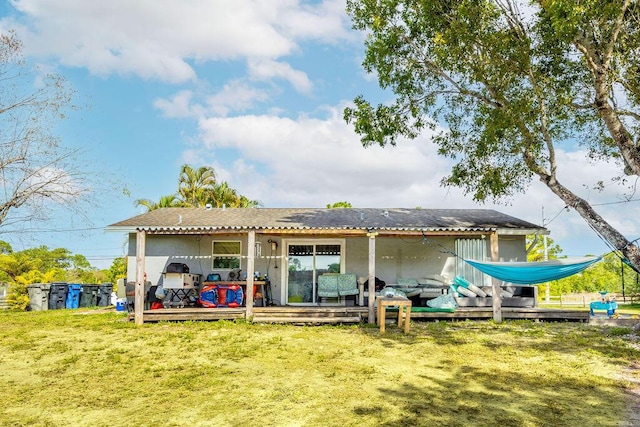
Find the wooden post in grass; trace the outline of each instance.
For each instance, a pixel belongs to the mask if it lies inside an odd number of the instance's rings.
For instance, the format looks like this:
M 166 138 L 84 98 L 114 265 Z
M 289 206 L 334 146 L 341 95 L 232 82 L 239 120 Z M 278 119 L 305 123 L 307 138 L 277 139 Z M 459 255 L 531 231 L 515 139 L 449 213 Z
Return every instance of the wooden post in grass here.
M 144 291 L 146 279 L 145 274 L 145 258 L 146 238 L 146 234 L 144 230 L 137 230 L 136 237 L 136 274 L 135 285 L 134 308 L 134 320 L 136 325 L 142 325 L 144 322 L 143 318 L 144 304 Z
M 246 294 L 245 298 L 246 304 L 246 318 L 249 319 L 253 316 L 254 279 L 255 263 L 255 249 L 256 235 L 255 230 L 251 230 L 248 232 L 247 253 L 247 269 Z
M 492 278 L 492 296 L 493 318 L 495 322 L 502 322 L 501 302 L 502 302 L 500 282 L 497 278 Z M 495 262 L 499 261 L 499 253 L 498 236 L 497 231 L 493 231 L 490 235 L 490 241 L 491 261 Z
M 376 321 L 375 316 L 375 311 L 374 306 L 375 298 L 375 247 L 377 232 L 370 231 L 367 235 L 369 238 L 368 277 L 368 323 L 371 324 L 375 324 Z

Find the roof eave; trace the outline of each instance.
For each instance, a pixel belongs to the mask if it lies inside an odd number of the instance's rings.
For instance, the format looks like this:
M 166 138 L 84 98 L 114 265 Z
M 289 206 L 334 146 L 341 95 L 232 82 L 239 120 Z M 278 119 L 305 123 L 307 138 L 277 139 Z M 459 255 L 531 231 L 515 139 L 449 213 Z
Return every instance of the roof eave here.
M 365 233 L 373 229 L 379 231 L 397 233 L 405 232 L 410 233 L 414 232 L 425 233 L 453 232 L 466 233 L 483 233 L 496 232 L 500 235 L 532 235 L 536 234 L 549 235 L 549 230 L 542 228 L 533 228 L 521 229 L 486 227 L 444 227 L 440 228 L 436 227 L 272 227 L 244 226 L 127 226 L 109 226 L 105 228 L 105 232 L 134 233 L 140 230 L 154 234 L 188 234 L 218 232 L 239 232 L 253 230 L 259 230 L 265 232 L 288 232 L 293 231 L 315 233 L 320 233 L 329 231 L 334 232 L 344 231 L 345 232 L 361 232 Z
M 502 228 L 498 228 L 496 232 L 500 235 L 549 235 L 550 231 L 545 228 L 528 228 L 518 229 Z

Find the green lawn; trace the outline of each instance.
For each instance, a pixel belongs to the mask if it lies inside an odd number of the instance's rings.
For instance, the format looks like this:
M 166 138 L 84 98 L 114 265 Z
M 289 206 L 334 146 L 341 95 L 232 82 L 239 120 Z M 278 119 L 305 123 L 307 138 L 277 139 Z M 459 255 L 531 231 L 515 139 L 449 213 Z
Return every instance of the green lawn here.
M 618 303 L 618 309 L 615 311 L 620 314 L 625 314 L 635 316 L 639 316 L 640 318 L 640 304 L 624 304 Z
M 629 329 L 591 326 L 579 323 L 485 322 L 414 322 L 407 336 L 391 325 L 385 335 L 368 325 L 310 327 L 221 322 L 157 323 L 136 327 L 117 313 L 80 314 L 79 310 L 58 310 L 46 312 L 0 312 L 0 402 L 0 425 L 21 426 L 343 426 L 617 426 L 625 420 L 625 389 L 632 386 L 622 375 L 640 356 L 639 348 L 629 340 Z

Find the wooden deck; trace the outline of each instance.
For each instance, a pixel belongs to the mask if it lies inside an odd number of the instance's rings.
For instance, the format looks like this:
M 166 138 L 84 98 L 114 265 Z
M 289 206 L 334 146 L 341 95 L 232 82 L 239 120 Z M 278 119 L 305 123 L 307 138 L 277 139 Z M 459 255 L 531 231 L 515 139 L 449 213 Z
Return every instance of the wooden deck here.
M 589 322 L 590 315 L 588 310 L 566 310 L 560 309 L 526 308 L 503 307 L 502 312 L 503 319 L 523 319 L 547 321 L 566 321 Z M 411 319 L 439 320 L 484 320 L 493 318 L 493 312 L 491 307 L 462 307 L 451 313 L 427 312 L 411 312 Z
M 368 314 L 367 307 L 305 307 L 278 306 L 274 307 L 254 307 L 252 322 L 269 323 L 289 323 L 298 324 L 357 323 L 367 320 Z M 199 321 L 244 319 L 246 315 L 246 308 L 172 308 L 170 309 L 146 310 L 143 316 L 145 322 L 195 320 Z M 589 310 L 573 310 L 530 308 L 508 308 L 502 307 L 502 319 L 525 319 L 545 321 L 561 321 L 590 322 Z M 493 313 L 491 307 L 462 307 L 453 312 L 412 312 L 411 316 L 412 320 L 434 321 L 439 320 L 488 320 L 493 318 Z M 129 318 L 134 319 L 132 313 Z
M 143 318 L 145 322 L 170 321 L 178 321 L 197 320 L 201 321 L 245 319 L 245 308 L 220 308 L 216 309 L 202 308 L 166 308 L 168 309 L 148 310 L 143 311 Z M 134 320 L 132 312 L 129 316 L 130 320 Z

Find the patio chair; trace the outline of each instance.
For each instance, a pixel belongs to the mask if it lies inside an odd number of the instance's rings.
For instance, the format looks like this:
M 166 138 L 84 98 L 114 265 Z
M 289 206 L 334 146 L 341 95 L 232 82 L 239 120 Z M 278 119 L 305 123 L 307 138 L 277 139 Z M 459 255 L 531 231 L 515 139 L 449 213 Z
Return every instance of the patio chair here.
M 324 274 L 319 276 L 318 277 L 318 287 L 317 294 L 319 298 L 339 298 L 338 287 L 338 275 L 334 274 Z
M 355 296 L 359 295 L 359 289 L 356 274 L 342 274 L 337 277 L 337 283 L 338 293 L 340 297 L 351 296 Z

